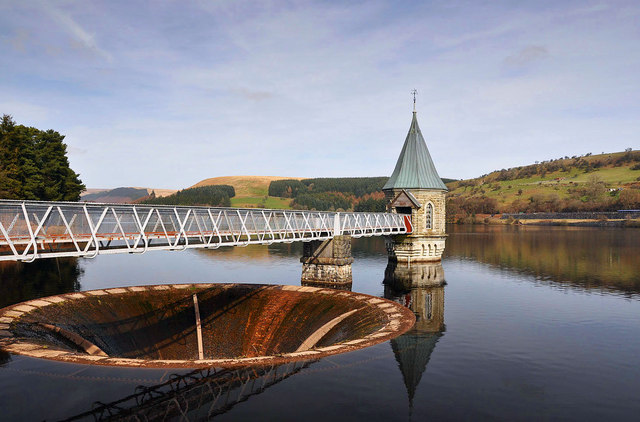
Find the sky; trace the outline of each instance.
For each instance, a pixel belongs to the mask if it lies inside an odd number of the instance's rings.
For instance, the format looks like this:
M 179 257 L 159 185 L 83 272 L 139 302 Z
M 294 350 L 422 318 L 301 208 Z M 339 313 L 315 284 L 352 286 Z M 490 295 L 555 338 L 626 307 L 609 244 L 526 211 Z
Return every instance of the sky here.
M 411 123 L 412 89 L 417 89 L 417 119 L 441 178 L 471 178 L 496 170 L 560 157 L 640 148 L 640 3 L 636 1 L 359 1 L 66 1 L 0 0 L 0 113 L 12 115 L 17 123 L 65 134 L 70 164 L 89 188 L 132 186 L 180 189 L 206 178 L 233 175 L 257 175 L 307 177 L 390 176 Z

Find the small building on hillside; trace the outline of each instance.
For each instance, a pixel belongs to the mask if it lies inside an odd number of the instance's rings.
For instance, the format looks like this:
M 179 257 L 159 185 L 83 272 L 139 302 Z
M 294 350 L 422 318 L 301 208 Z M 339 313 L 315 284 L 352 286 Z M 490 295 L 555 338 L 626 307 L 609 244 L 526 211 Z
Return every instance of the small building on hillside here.
M 445 197 L 448 190 L 446 186 L 439 176 L 437 172 L 419 127 L 415 110 L 414 109 L 411 125 L 393 173 L 383 188 L 387 202 L 387 211 L 405 215 L 406 220 L 411 229 L 410 234 L 394 236 L 388 245 L 390 259 L 400 262 L 413 262 L 440 261 L 445 247 L 446 234 L 445 221 Z

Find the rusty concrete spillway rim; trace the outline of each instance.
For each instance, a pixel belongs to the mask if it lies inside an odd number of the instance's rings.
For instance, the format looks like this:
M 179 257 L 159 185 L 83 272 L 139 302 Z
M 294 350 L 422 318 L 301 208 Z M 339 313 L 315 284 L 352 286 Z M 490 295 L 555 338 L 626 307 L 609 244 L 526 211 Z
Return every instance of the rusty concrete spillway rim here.
M 87 354 L 58 349 L 40 344 L 29 339 L 15 336 L 11 329 L 12 324 L 35 309 L 72 300 L 95 296 L 112 295 L 158 290 L 221 287 L 232 287 L 238 285 L 231 283 L 192 283 L 188 284 L 170 284 L 111 288 L 64 294 L 36 299 L 16 304 L 0 309 L 0 347 L 10 353 L 73 363 L 92 364 L 126 367 L 187 368 L 210 367 L 230 367 L 287 363 L 293 361 L 315 359 L 330 355 L 348 352 L 381 343 L 396 337 L 409 330 L 415 324 L 415 315 L 407 308 L 397 303 L 375 296 L 326 288 L 305 287 L 288 285 L 261 285 L 267 288 L 335 296 L 351 297 L 362 305 L 376 306 L 386 318 L 386 322 L 380 329 L 358 339 L 319 348 L 309 348 L 309 344 L 314 344 L 321 337 L 310 339 L 295 352 L 276 355 L 242 358 L 198 359 L 194 360 L 162 360 L 113 357 L 106 356 L 102 353 L 91 353 L 91 344 L 76 344 L 85 350 Z M 82 343 L 82 338 L 78 336 L 76 343 Z M 322 331 L 326 332 L 331 327 L 323 327 Z M 340 321 L 332 321 L 333 326 Z M 48 326 L 49 331 L 55 329 Z

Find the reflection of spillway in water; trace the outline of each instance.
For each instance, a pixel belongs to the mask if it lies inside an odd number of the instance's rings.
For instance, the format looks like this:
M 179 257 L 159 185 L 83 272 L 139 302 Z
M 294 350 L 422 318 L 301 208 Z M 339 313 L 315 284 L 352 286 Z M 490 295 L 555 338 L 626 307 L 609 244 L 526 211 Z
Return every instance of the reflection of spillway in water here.
M 187 285 L 166 285 L 109 289 L 55 296 L 21 303 L 0 310 L 0 346 L 12 353 L 76 362 L 131 366 L 226 366 L 273 363 L 313 358 L 353 350 L 388 340 L 402 333 L 413 325 L 414 317 L 410 311 L 392 302 L 362 294 L 307 287 L 225 284 L 191 284 Z
M 0 349 L 0 366 L 10 361 L 11 359 L 11 355 L 2 349 Z
M 412 264 L 410 267 L 389 263 L 385 275 L 385 297 L 403 305 L 413 311 L 416 316 L 416 325 L 404 334 L 391 340 L 391 346 L 402 373 L 411 406 L 415 392 L 437 343 L 445 329 L 444 318 L 444 272 L 441 262 L 433 263 Z
M 67 419 L 67 421 L 92 419 L 97 420 L 114 420 L 157 421 L 172 420 L 177 417 L 187 420 L 206 420 L 229 411 L 234 406 L 299 372 L 310 365 L 312 361 L 299 361 L 276 366 L 217 369 L 211 368 L 196 370 L 183 375 L 171 375 L 167 381 L 147 387 L 139 387 L 130 395 L 109 403 L 95 403 L 91 410 Z

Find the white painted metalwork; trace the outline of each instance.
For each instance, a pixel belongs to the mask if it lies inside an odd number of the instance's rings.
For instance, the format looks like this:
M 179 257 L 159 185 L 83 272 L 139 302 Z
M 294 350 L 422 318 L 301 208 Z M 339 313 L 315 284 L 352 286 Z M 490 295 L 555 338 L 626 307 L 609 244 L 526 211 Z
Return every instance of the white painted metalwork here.
M 100 254 L 123 253 L 143 253 L 150 250 L 185 250 L 191 248 L 217 248 L 221 246 L 246 246 L 250 244 L 269 244 L 277 242 L 324 240 L 343 234 L 354 237 L 404 234 L 411 230 L 400 215 L 391 213 L 364 213 L 261 209 L 214 208 L 202 207 L 26 201 L 0 200 L 0 261 L 19 261 L 30 262 L 36 259 L 50 257 L 83 257 L 92 258 Z

